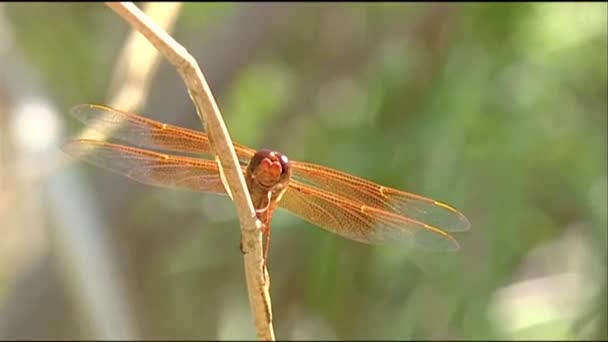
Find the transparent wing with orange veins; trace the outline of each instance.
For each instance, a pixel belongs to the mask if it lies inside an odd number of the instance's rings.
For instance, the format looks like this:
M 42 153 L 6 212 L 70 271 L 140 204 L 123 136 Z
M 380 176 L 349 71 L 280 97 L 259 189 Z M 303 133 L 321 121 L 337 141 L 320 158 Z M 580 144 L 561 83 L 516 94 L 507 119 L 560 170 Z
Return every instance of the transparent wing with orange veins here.
M 220 194 L 227 194 L 218 173 L 218 168 L 215 162 L 208 160 L 169 155 L 126 146 L 86 139 L 71 140 L 63 147 L 64 151 L 73 157 L 84 160 L 92 164 L 125 176 L 131 179 L 144 184 L 178 190 L 208 192 Z
M 140 147 L 201 154 L 209 154 L 211 150 L 210 143 L 207 135 L 201 132 L 158 122 L 138 115 L 101 105 L 89 104 L 81 104 L 72 108 L 70 114 L 89 127 L 99 132 Z M 234 144 L 237 155 L 241 158 L 250 158 L 256 152 L 244 145 Z
M 468 231 L 470 224 L 466 217 L 451 206 L 417 195 L 382 186 L 337 170 L 304 162 L 292 161 L 291 166 L 294 179 L 318 189 L 333 193 L 369 207 L 376 208 L 384 212 L 391 212 L 419 222 L 451 232 Z M 204 133 L 158 122 L 141 116 L 100 105 L 85 104 L 73 107 L 71 114 L 84 123 L 103 133 L 109 132 L 111 136 L 138 146 L 164 150 L 205 154 L 209 154 L 210 148 L 208 137 Z M 241 161 L 246 161 L 255 154 L 255 151 L 243 145 L 234 143 L 235 150 Z
M 279 206 L 306 220 L 323 228 L 347 238 L 362 242 L 377 244 L 389 242 L 412 242 L 424 248 L 436 250 L 458 250 L 458 243 L 448 234 L 439 229 L 405 217 L 361 204 L 343 197 L 325 193 L 314 188 L 292 180 L 287 191 L 279 202 Z M 215 162 L 208 160 L 164 154 L 127 146 L 85 139 L 71 140 L 62 149 L 74 158 L 82 159 L 90 163 L 122 175 L 144 184 L 178 190 L 226 194 L 218 172 L 218 168 Z
M 309 222 L 346 238 L 365 243 L 376 244 L 394 243 L 414 245 L 425 249 L 437 251 L 454 251 L 459 249 L 459 244 L 452 236 L 440 229 L 412 219 L 365 205 L 339 196 L 335 196 L 318 190 L 314 188 L 292 180 L 278 205 Z
M 382 186 L 361 178 L 333 169 L 314 164 L 292 161 L 292 178 L 312 186 L 347 198 L 370 207 L 398 214 L 414 221 L 418 221 L 431 226 L 450 232 L 460 232 L 468 230 L 470 226 L 468 219 L 459 211 L 446 204 L 421 196 Z

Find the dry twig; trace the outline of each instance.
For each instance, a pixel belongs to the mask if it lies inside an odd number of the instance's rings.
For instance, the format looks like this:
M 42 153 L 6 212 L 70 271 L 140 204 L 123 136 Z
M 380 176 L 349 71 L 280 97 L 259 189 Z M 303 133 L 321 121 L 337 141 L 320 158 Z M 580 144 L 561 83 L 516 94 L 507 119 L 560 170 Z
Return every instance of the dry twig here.
M 245 180 L 233 148 L 232 141 L 227 131 L 219 110 L 202 72 L 194 59 L 184 48 L 140 11 L 133 3 L 124 3 L 107 2 L 106 4 L 132 26 L 141 33 L 173 64 L 184 81 L 210 139 L 211 145 L 216 154 L 216 158 L 226 181 L 226 189 L 235 203 L 240 222 L 242 239 L 242 245 L 249 298 L 257 335 L 260 340 L 274 340 L 272 321 L 271 305 L 269 293 L 269 279 L 263 262 L 262 247 L 261 224 L 257 218 L 246 185 Z
M 134 29 L 129 35 L 118 58 L 114 73 L 111 80 L 108 105 L 112 107 L 127 111 L 136 111 L 146 103 L 152 79 L 156 74 L 161 57 L 159 51 L 154 48 L 146 38 Z M 142 11 L 167 33 L 172 32 L 183 4 L 179 2 L 148 2 L 141 4 Z

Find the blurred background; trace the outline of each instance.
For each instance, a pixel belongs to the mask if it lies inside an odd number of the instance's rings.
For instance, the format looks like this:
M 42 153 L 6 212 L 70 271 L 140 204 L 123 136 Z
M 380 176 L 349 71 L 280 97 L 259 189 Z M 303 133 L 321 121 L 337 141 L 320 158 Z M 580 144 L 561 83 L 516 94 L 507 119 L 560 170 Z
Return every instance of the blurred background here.
M 273 148 L 293 159 L 326 165 L 393 187 L 448 203 L 460 209 L 473 223 L 469 232 L 454 235 L 462 245 L 457 253 L 431 253 L 392 246 L 371 246 L 340 238 L 281 210 L 275 213 L 269 263 L 276 339 L 607 339 L 607 29 L 607 3 L 428 4 L 400 3 L 369 4 L 325 3 L 137 3 L 196 58 L 209 83 L 234 141 L 256 148 Z M 162 121 L 198 130 L 203 129 L 178 73 L 117 15 L 101 3 L 0 3 L 0 339 L 95 339 L 255 339 L 239 246 L 240 232 L 235 208 L 227 196 L 172 191 L 140 184 L 88 164 L 66 159 L 57 146 L 83 129 L 67 112 L 79 103 L 103 103 Z

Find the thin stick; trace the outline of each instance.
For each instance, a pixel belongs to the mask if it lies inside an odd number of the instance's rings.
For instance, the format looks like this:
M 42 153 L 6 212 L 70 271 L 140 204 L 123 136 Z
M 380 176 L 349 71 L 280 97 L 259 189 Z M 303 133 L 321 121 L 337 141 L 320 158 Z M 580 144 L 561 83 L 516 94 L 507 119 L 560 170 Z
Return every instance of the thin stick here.
M 270 295 L 268 290 L 270 284 L 266 268 L 263 263 L 262 247 L 261 224 L 257 218 L 246 185 L 242 171 L 233 148 L 233 144 L 223 121 L 218 107 L 207 83 L 201 71 L 194 58 L 184 48 L 140 11 L 133 3 L 125 2 L 119 3 L 106 1 L 106 5 L 112 9 L 133 27 L 141 33 L 159 50 L 170 63 L 174 65 L 187 86 L 189 94 L 195 105 L 199 116 L 206 128 L 212 147 L 216 154 L 216 159 L 226 180 L 226 189 L 236 205 L 241 227 L 242 246 L 249 298 L 257 335 L 260 340 L 274 340 Z
M 132 30 L 125 41 L 116 63 L 109 87 L 108 106 L 127 111 L 138 111 L 145 103 L 149 94 L 151 82 L 157 71 L 159 63 L 162 57 L 157 49 L 141 34 L 136 30 Z M 182 2 L 140 2 L 141 10 L 163 30 L 169 34 L 173 31 L 175 24 L 183 6 Z
M 127 111 L 138 111 L 146 102 L 151 81 L 155 75 L 161 58 L 160 52 L 141 34 L 134 28 L 127 38 L 117 60 L 110 83 L 107 104 L 111 107 Z M 182 4 L 170 2 L 147 2 L 140 4 L 144 13 L 166 32 L 171 32 L 179 15 Z M 107 140 L 113 130 L 119 128 L 119 125 L 110 130 L 104 129 L 100 130 L 95 123 L 81 131 L 77 137 L 79 139 Z

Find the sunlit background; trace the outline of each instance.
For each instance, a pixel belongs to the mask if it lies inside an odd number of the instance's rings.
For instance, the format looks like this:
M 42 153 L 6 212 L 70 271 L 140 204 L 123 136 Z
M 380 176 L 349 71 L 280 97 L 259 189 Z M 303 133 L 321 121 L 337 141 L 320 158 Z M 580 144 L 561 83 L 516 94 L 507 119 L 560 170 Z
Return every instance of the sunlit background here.
M 607 27 L 607 3 L 420 4 L 188 3 L 137 4 L 193 54 L 207 78 L 234 141 L 256 148 L 271 147 L 294 159 L 327 165 L 389 186 L 430 197 L 459 208 L 473 223 L 469 232 L 454 235 L 462 245 L 457 253 L 432 253 L 395 246 L 373 246 L 343 239 L 281 210 L 274 215 L 269 262 L 274 325 L 277 339 L 607 339 Z M 0 339 L 46 338 L 255 339 L 239 246 L 240 232 L 235 208 L 227 196 L 172 191 L 143 185 L 91 165 L 65 158 L 57 147 L 65 140 L 83 129 L 67 112 L 78 103 L 105 103 L 165 122 L 198 130 L 203 129 L 178 73 L 104 3 L 11 4 L 0 5 Z

